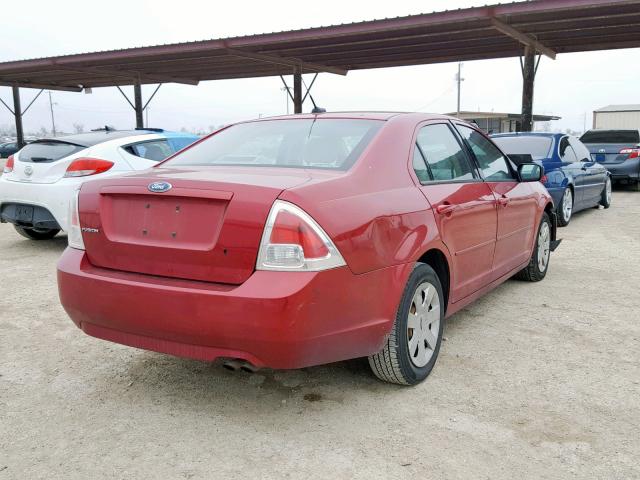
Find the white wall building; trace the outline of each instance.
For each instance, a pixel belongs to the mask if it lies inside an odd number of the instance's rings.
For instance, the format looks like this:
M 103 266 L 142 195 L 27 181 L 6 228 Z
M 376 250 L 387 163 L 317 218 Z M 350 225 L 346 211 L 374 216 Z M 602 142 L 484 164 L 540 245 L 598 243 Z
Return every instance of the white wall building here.
M 640 104 L 629 104 L 627 105 L 611 105 L 598 109 L 593 112 L 593 129 L 635 129 L 640 130 Z

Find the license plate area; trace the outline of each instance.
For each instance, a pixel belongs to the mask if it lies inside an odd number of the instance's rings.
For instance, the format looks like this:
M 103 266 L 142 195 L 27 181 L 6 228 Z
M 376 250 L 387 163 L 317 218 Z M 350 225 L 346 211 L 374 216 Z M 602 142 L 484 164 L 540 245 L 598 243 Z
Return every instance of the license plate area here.
M 605 162 L 606 158 L 606 155 L 604 154 L 599 154 L 601 153 L 597 154 L 596 155 L 596 161 L 599 162 Z
M 34 209 L 32 206 L 20 205 L 15 205 L 15 218 L 18 223 L 32 224 L 33 222 Z
M 131 194 L 108 194 L 102 196 L 101 216 L 104 234 L 109 241 L 122 244 L 142 245 L 165 248 L 209 251 L 214 249 L 223 221 L 228 201 L 215 199 Z

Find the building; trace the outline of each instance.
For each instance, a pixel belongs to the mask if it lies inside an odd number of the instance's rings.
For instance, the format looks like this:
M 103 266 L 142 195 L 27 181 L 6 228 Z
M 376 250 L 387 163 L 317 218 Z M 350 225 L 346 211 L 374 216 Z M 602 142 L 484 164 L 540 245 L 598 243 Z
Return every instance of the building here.
M 635 129 L 640 130 L 640 104 L 628 104 L 626 105 L 611 105 L 598 109 L 593 112 L 593 129 Z
M 490 134 L 497 133 L 516 132 L 521 131 L 522 118 L 522 114 L 510 113 L 484 112 L 461 111 L 460 113 L 449 113 L 448 115 L 460 118 L 467 121 L 477 124 L 481 129 Z M 534 128 L 535 130 L 535 122 L 548 122 L 554 120 L 558 120 L 562 117 L 543 115 L 533 115 Z

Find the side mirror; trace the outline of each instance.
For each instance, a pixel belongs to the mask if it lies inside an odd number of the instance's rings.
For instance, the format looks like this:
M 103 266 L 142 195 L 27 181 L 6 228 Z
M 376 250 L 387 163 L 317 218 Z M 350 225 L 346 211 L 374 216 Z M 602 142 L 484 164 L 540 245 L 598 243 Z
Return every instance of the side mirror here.
M 543 167 L 535 163 L 521 163 L 518 167 L 518 174 L 521 182 L 537 182 L 541 180 L 544 173 Z

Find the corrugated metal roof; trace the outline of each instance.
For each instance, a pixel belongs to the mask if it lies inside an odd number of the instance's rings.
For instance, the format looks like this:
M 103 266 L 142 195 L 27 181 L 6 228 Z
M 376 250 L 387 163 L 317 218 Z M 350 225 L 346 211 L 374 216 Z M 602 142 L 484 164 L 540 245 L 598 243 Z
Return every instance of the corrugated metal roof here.
M 595 112 L 635 112 L 640 111 L 640 104 L 623 104 L 621 105 L 609 105 L 595 110 Z
M 344 74 L 351 70 L 512 57 L 523 54 L 523 42 L 536 43 L 538 50 L 551 54 L 634 47 L 640 47 L 640 0 L 532 0 L 353 23 L 254 35 L 25 60 L 0 63 L 0 85 L 6 85 L 79 91 L 83 88 L 146 83 L 180 83 L 195 84 L 204 80 L 243 78 L 292 74 L 295 67 L 303 72 L 326 72 Z

